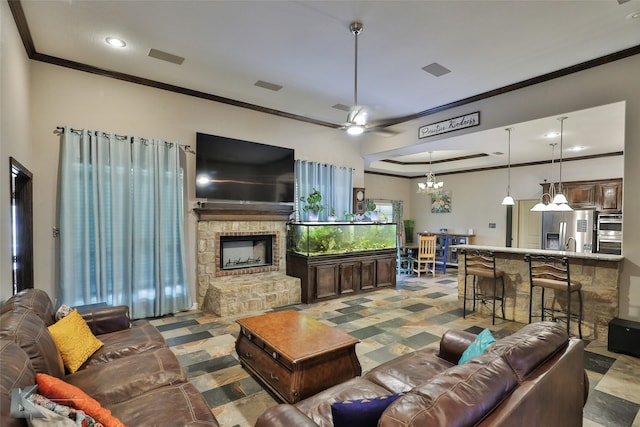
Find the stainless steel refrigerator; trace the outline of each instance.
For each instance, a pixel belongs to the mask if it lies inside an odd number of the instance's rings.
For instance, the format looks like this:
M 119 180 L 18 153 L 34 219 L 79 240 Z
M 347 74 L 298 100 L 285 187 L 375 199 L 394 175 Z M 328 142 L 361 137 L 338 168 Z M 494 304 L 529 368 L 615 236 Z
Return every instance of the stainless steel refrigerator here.
M 547 249 L 565 251 L 585 252 L 590 253 L 593 249 L 595 229 L 595 210 L 576 210 L 565 212 L 543 212 L 542 217 L 542 236 L 541 249 Z

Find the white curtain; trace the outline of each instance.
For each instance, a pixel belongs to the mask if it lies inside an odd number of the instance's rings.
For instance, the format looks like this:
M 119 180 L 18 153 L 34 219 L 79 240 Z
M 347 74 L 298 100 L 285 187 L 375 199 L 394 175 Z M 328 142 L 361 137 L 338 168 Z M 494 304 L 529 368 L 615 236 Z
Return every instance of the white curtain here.
M 97 131 L 64 128 L 62 136 L 59 193 L 60 254 L 58 289 L 59 304 L 77 305 L 104 302 L 110 305 L 129 305 L 132 318 L 153 317 L 188 309 L 191 305 L 185 267 L 183 186 L 184 176 L 179 145 L 158 140 L 118 135 Z
M 305 197 L 316 188 L 322 195 L 322 204 L 325 208 L 320 212 L 319 221 L 326 221 L 333 207 L 336 217 L 340 220 L 344 220 L 344 212 L 352 212 L 352 190 L 353 172 L 351 168 L 300 160 L 296 160 L 295 164 L 296 184 L 296 220 L 306 220 L 306 213 L 301 209 L 305 204 L 300 202 L 300 197 Z

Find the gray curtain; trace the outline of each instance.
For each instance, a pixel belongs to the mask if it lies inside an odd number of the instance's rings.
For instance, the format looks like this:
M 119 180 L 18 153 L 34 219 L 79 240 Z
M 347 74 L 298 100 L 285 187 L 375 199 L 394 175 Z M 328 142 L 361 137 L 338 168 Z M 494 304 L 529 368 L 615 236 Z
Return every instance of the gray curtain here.
M 113 305 L 129 305 L 132 318 L 152 317 L 189 309 L 191 305 L 185 267 L 183 186 L 184 175 L 179 144 L 163 141 L 111 134 L 106 132 L 65 128 L 62 135 L 59 202 L 60 250 L 58 287 L 59 303 L 73 306 L 101 302 Z
M 403 200 L 391 200 L 393 215 L 393 222 L 396 223 L 396 230 L 398 233 L 402 233 L 403 238 L 406 237 L 405 235 L 403 219 Z
M 306 197 L 316 188 L 322 195 L 322 199 L 321 203 L 324 209 L 319 213 L 319 220 L 326 221 L 332 208 L 339 219 L 344 219 L 343 212 L 352 212 L 352 180 L 353 170 L 350 168 L 308 161 L 298 160 L 295 163 L 295 171 L 296 179 L 295 184 L 296 198 L 295 202 L 296 210 L 296 221 L 302 221 L 307 220 L 306 214 L 302 209 L 305 203 L 300 201 L 300 197 Z

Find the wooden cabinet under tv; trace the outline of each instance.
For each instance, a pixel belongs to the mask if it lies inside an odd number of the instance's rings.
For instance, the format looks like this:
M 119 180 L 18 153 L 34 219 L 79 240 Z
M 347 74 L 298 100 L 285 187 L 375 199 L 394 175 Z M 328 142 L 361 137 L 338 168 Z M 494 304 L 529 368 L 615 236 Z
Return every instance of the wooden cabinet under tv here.
M 301 278 L 302 294 L 302 302 L 309 303 L 337 298 L 342 296 L 368 292 L 387 287 L 396 287 L 396 249 L 347 254 L 314 256 L 306 256 L 294 253 L 287 253 L 287 275 Z

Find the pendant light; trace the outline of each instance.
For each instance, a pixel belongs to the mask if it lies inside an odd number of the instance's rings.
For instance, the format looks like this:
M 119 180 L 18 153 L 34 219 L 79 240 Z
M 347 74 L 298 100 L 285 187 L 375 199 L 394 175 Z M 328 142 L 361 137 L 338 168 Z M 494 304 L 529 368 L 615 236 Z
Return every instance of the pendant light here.
M 574 210 L 570 207 L 562 189 L 562 174 L 563 152 L 563 126 L 564 120 L 568 118 L 565 116 L 557 118 L 561 122 L 560 139 L 560 157 L 559 176 L 558 191 L 555 195 L 552 202 L 558 206 L 556 210 L 561 211 L 570 211 Z
M 424 182 L 417 182 L 418 188 L 417 193 L 433 193 L 439 191 L 439 189 L 443 187 L 444 183 L 441 181 L 437 181 L 435 175 L 431 169 L 431 162 L 432 162 L 431 158 L 432 152 L 429 152 L 430 159 L 429 162 L 429 170 L 426 175 L 426 178 Z
M 555 193 L 554 189 L 554 185 L 553 181 L 550 185 L 550 192 L 546 193 L 542 189 L 542 194 L 539 202 L 530 209 L 530 211 L 538 212 L 554 210 L 555 204 L 553 204 L 552 199 L 551 193 Z M 552 149 L 551 156 L 551 173 L 553 173 L 554 166 L 555 150 L 556 143 L 552 143 L 548 145 L 550 145 Z M 550 204 L 545 204 L 544 200 L 545 194 L 548 198 Z
M 513 198 L 510 194 L 510 179 L 511 159 L 510 155 L 511 143 L 511 134 L 512 128 L 508 128 L 504 129 L 508 132 L 508 179 L 507 194 L 502 201 L 502 205 L 511 206 L 515 204 Z

